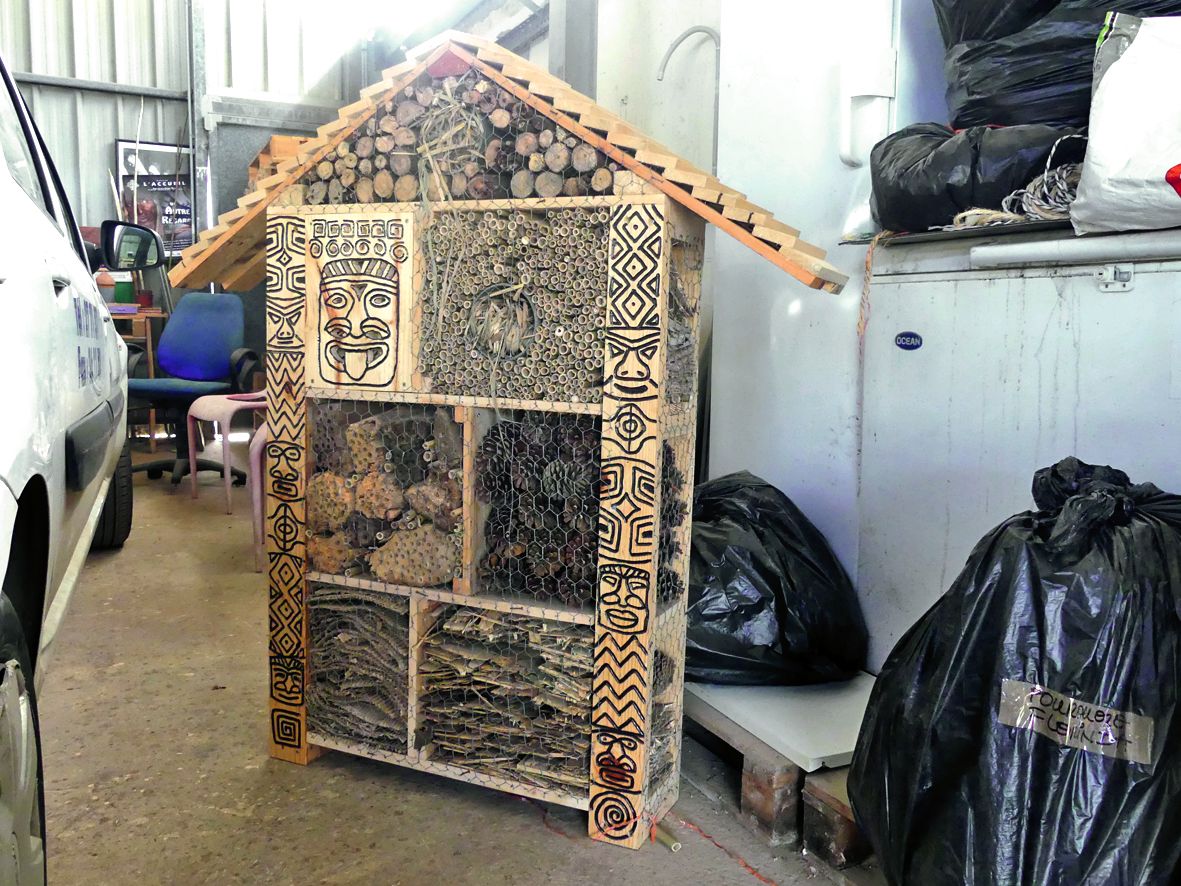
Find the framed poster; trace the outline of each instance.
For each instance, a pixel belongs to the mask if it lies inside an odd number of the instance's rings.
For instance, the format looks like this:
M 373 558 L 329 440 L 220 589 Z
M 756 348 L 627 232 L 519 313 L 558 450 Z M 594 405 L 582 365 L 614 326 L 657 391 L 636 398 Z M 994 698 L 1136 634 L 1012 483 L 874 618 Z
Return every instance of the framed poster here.
M 167 256 L 176 256 L 193 242 L 191 151 L 189 146 L 118 140 L 116 146 L 120 196 L 124 219 L 155 230 L 162 238 Z

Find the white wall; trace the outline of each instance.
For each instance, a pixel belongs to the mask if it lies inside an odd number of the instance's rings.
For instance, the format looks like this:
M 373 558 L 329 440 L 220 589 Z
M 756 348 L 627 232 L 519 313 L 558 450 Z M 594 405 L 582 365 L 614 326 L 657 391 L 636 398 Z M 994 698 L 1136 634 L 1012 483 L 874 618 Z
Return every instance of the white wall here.
M 719 178 L 799 229 L 806 240 L 828 250 L 830 261 L 851 277 L 843 294 L 835 296 L 808 289 L 727 236 L 718 234 L 715 282 L 713 407 L 710 476 L 747 468 L 779 487 L 791 497 L 827 537 L 852 577 L 856 574 L 858 535 L 859 362 L 857 324 L 865 247 L 838 245 L 848 213 L 869 194 L 867 169 L 851 170 L 838 159 L 838 119 L 841 65 L 865 57 L 865 48 L 892 42 L 892 0 L 833 0 L 802 13 L 797 4 L 773 4 L 747 0 L 724 0 L 721 18 L 723 45 Z M 922 52 L 929 71 L 917 79 L 909 68 L 904 86 L 909 95 L 897 126 L 913 113 L 929 114 L 940 108 L 940 46 Z M 862 153 L 890 129 L 888 106 L 883 100 L 879 113 L 871 112 L 858 141 Z M 929 0 L 911 0 L 914 13 L 931 17 Z
M 633 0 L 599 0 L 598 35 L 597 101 L 701 168 L 709 169 L 712 163 L 713 103 L 715 76 L 714 44 L 705 35 L 694 35 L 684 42 L 670 61 L 663 82 L 656 81 L 659 64 L 666 49 L 686 28 L 699 24 L 719 29 L 721 0 L 653 0 L 644 3 Z

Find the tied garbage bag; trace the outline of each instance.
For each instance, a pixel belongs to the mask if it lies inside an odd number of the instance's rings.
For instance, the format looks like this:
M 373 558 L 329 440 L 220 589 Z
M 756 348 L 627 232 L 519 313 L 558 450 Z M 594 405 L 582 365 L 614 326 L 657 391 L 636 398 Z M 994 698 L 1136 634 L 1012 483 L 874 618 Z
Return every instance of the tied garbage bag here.
M 969 40 L 989 40 L 1009 35 L 1026 27 L 1053 9 L 1058 0 L 932 0 L 945 47 Z
M 1075 127 L 1087 126 L 1091 97 L 1092 71 L 1096 44 L 1107 12 L 1113 6 L 1121 12 L 1144 16 L 1181 14 L 1181 0 L 1064 0 L 1044 17 L 1015 33 L 989 40 L 969 40 L 950 47 L 945 58 L 947 100 L 953 125 L 957 128 L 985 125 L 1011 125 L 1037 123 Z
M 1087 465 L 1072 457 L 1036 473 L 1032 490 L 1038 510 L 1013 516 L 983 538 L 948 591 L 896 645 L 879 675 L 862 724 L 848 781 L 853 810 L 892 884 L 1175 884 L 1181 871 L 1181 724 L 1177 710 L 1181 673 L 1181 499 L 1148 483 L 1132 485 L 1121 470 Z
M 971 208 L 1000 209 L 1004 198 L 1043 173 L 1052 150 L 1055 165 L 1082 161 L 1086 142 L 1082 139 L 1065 139 L 1054 151 L 1054 145 L 1066 135 L 1078 134 L 1076 130 L 1040 125 L 1029 125 L 1000 128 L 976 127 L 956 133 L 939 123 L 922 123 L 908 126 L 880 141 L 871 151 L 872 210 L 876 221 L 884 230 L 919 232 L 951 223 L 958 212 Z
M 698 485 L 694 495 L 688 607 L 686 675 L 689 680 L 714 683 L 799 685 L 848 679 L 864 667 L 868 636 L 854 588 L 824 537 L 782 491 L 744 470 Z

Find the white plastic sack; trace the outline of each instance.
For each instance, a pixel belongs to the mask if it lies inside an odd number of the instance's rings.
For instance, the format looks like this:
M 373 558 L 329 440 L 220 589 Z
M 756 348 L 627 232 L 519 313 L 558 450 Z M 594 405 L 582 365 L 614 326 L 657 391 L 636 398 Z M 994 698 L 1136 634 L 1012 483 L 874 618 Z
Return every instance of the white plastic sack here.
M 1120 57 L 1103 71 L 1093 94 L 1090 118 L 1090 137 L 1076 199 L 1071 207 L 1071 219 L 1076 233 L 1181 227 L 1181 104 L 1175 94 L 1181 80 L 1181 17 L 1133 19 L 1123 16 L 1110 16 L 1102 40 L 1130 40 Z M 1110 28 L 1118 29 L 1123 18 L 1123 34 L 1111 35 Z

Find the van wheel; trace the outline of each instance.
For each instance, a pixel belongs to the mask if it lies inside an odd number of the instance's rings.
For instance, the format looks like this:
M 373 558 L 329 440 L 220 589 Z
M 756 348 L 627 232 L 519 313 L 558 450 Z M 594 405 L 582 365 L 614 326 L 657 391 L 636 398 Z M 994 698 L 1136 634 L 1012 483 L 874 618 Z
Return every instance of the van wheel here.
M 122 452 L 113 475 L 91 545 L 91 550 L 104 550 L 122 547 L 131 532 L 133 505 L 132 465 L 130 444 L 126 443 Z
M 41 886 L 45 883 L 44 806 L 43 777 L 39 726 L 28 651 L 18 616 L 7 597 L 0 597 L 0 883 Z

